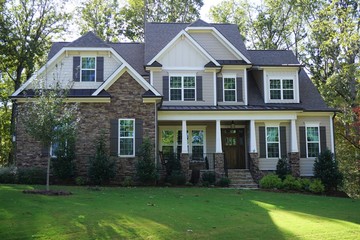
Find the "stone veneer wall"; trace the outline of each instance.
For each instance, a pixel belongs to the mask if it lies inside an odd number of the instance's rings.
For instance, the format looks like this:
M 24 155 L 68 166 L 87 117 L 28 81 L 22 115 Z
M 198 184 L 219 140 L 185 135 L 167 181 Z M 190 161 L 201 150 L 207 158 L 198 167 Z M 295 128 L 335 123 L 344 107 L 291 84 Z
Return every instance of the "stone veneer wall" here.
M 288 153 L 289 164 L 290 164 L 292 175 L 295 177 L 300 177 L 300 157 L 299 152 L 290 152 L 292 153 Z
M 143 137 L 149 137 L 155 147 L 155 137 L 156 121 L 155 117 L 156 111 L 154 104 L 146 104 L 142 102 L 142 95 L 146 92 L 126 71 L 107 91 L 111 96 L 111 103 L 79 103 L 79 110 L 81 119 L 79 124 L 76 142 L 76 163 L 78 176 L 86 176 L 87 172 L 89 156 L 94 155 L 96 142 L 99 136 L 103 133 L 108 141 L 106 146 L 109 150 L 110 138 L 110 120 L 115 119 L 126 118 L 143 119 Z M 23 125 L 19 120 L 17 128 L 17 152 L 16 154 L 18 166 L 46 166 L 46 157 L 41 156 L 41 146 L 25 133 Z M 116 175 L 115 182 L 119 183 L 127 176 L 134 177 L 136 172 L 135 166 L 136 158 L 125 158 L 113 157 L 116 162 Z M 24 111 L 23 105 L 19 105 L 19 112 Z
M 250 159 L 250 167 L 249 169 L 252 176 L 256 183 L 257 181 L 257 184 L 262 177 L 264 175 L 262 171 L 259 170 L 259 160 L 258 153 L 249 153 Z

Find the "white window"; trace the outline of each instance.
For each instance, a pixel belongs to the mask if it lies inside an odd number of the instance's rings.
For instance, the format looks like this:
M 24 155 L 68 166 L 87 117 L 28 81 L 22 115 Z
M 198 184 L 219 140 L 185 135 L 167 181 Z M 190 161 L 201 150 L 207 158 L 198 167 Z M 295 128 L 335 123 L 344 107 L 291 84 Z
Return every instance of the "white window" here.
M 195 101 L 196 97 L 196 80 L 195 76 L 170 76 L 170 83 L 169 81 L 170 89 L 170 96 L 169 100 L 188 101 Z
M 307 126 L 306 127 L 306 141 L 307 157 L 309 158 L 313 158 L 318 156 L 320 152 L 320 141 L 319 126 L 313 125 L 309 125 Z
M 86 82 L 95 82 L 96 74 L 96 57 L 81 57 L 81 65 L 80 63 L 81 69 L 81 81 Z
M 204 130 L 192 130 L 191 133 L 191 139 L 192 139 L 191 143 L 192 147 L 191 145 L 192 160 L 203 160 L 204 154 Z
M 237 97 L 236 90 L 236 77 L 234 76 L 225 76 L 227 75 L 223 76 L 223 80 L 224 102 L 235 102 Z
M 277 79 L 273 78 L 269 80 L 270 82 L 270 99 L 273 100 L 293 100 L 294 98 L 294 81 L 295 80 L 286 78 L 287 79 Z
M 267 154 L 267 158 L 279 158 L 280 156 L 280 146 L 279 131 L 279 127 L 277 126 L 274 127 L 272 126 L 268 127 L 266 127 L 266 144 Z
M 133 119 L 119 119 L 119 155 L 122 157 L 131 157 L 135 156 L 135 148 L 134 150 L 135 142 L 135 120 Z

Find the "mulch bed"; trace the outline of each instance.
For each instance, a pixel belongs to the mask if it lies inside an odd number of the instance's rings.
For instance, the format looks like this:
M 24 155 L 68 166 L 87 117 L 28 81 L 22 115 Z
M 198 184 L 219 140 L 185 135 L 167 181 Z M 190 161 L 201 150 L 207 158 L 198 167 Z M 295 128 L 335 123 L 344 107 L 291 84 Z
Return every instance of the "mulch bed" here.
M 50 191 L 44 190 L 23 190 L 23 193 L 28 194 L 36 194 L 52 196 L 67 196 L 72 195 L 72 193 L 67 191 L 63 191 L 49 190 Z

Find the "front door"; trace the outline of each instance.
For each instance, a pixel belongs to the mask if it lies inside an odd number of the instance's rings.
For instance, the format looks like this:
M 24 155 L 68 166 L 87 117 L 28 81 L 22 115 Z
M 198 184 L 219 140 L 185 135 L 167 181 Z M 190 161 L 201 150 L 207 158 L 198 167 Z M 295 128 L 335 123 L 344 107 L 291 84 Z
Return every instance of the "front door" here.
M 246 168 L 245 157 L 245 133 L 244 128 L 239 128 L 241 129 L 222 129 L 222 145 L 225 159 L 227 166 L 228 169 L 244 169 Z

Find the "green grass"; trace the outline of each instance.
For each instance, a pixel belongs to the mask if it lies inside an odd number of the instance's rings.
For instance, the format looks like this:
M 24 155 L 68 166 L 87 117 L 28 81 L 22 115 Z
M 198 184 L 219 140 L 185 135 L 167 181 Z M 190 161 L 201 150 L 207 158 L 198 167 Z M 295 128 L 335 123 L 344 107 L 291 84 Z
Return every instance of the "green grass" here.
M 356 200 L 296 194 L 273 193 L 258 191 L 227 189 L 187 188 L 104 188 L 100 191 L 91 191 L 83 187 L 70 187 L 56 186 L 52 188 L 71 191 L 75 195 L 67 196 L 48 196 L 23 194 L 21 190 L 33 188 L 25 185 L 0 185 L 0 239 L 318 239 L 360 239 L 360 201 Z

